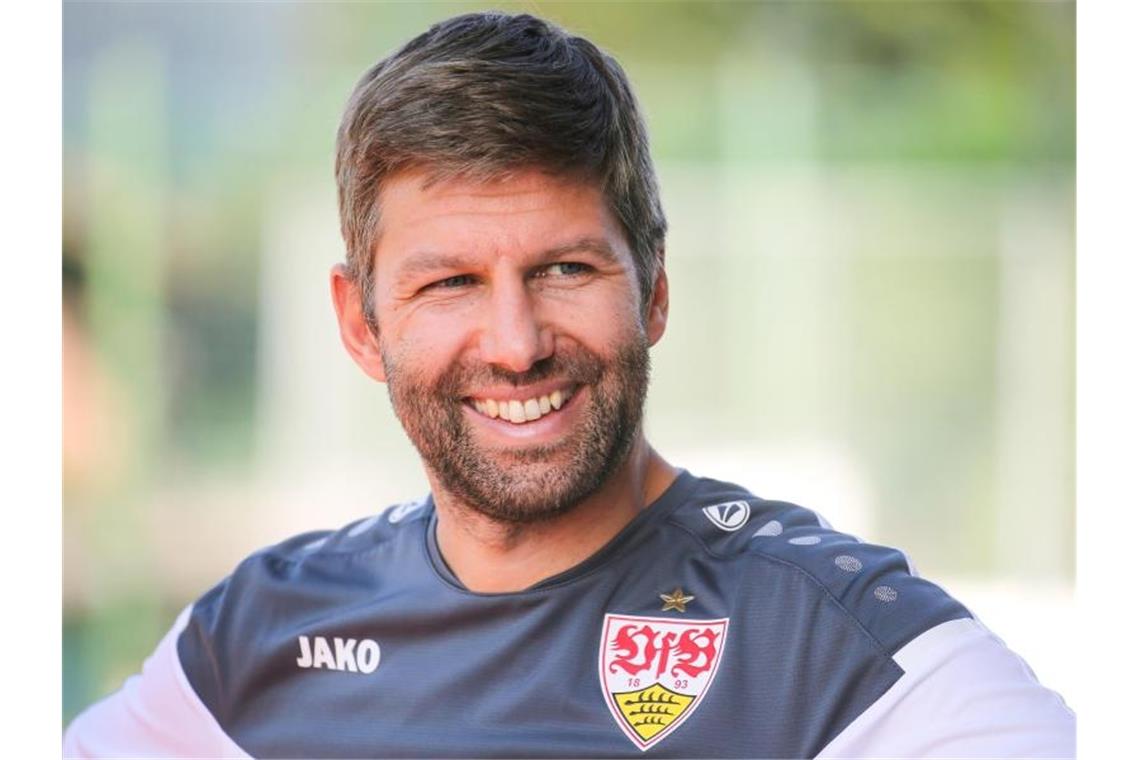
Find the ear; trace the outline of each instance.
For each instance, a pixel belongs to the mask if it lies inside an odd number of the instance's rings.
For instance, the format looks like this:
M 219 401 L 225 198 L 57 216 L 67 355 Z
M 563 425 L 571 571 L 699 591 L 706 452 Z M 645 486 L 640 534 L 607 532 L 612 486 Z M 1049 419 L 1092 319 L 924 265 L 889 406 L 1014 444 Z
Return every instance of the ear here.
M 330 284 L 333 303 L 336 313 L 342 342 L 352 359 L 371 377 L 380 382 L 385 382 L 386 378 L 377 335 L 373 333 L 365 316 L 361 291 L 343 264 L 338 264 L 330 271 Z
M 665 252 L 661 251 L 659 255 L 657 273 L 647 313 L 646 324 L 646 331 L 649 345 L 655 345 L 663 336 L 667 322 L 669 303 L 668 283 L 663 260 Z

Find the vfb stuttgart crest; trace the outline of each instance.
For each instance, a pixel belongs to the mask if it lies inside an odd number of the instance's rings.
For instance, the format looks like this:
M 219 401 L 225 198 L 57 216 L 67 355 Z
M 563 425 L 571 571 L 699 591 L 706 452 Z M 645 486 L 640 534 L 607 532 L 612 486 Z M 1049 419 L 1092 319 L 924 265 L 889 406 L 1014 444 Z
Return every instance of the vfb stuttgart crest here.
M 607 706 L 619 726 L 633 743 L 644 751 L 666 737 L 694 713 L 715 677 L 723 650 L 729 620 L 686 620 L 605 614 L 599 657 L 600 679 Z

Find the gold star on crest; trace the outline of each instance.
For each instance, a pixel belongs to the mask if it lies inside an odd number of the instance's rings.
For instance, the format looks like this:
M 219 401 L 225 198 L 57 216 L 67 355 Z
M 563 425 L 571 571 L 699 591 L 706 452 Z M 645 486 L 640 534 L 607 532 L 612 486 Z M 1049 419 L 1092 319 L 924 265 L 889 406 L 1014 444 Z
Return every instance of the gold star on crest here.
M 661 611 L 666 611 L 675 610 L 681 612 L 686 612 L 685 605 L 693 600 L 695 596 L 689 595 L 685 595 L 681 588 L 677 586 L 671 594 L 660 594 L 659 596 L 665 603 Z

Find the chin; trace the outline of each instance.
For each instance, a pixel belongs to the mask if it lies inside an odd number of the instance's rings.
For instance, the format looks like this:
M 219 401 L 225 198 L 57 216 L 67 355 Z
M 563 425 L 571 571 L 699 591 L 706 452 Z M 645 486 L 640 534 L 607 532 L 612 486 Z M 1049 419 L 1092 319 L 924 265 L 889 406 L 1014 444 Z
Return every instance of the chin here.
M 543 462 L 517 462 L 478 470 L 475 477 L 470 470 L 458 478 L 441 477 L 441 484 L 448 492 L 475 511 L 498 522 L 516 525 L 531 525 L 549 521 L 570 513 L 607 483 L 628 455 L 628 449 L 625 456 L 608 457 L 595 467 L 575 473 L 568 472 L 575 462 L 582 463 L 571 451 L 557 462 L 550 462 L 548 450 Z

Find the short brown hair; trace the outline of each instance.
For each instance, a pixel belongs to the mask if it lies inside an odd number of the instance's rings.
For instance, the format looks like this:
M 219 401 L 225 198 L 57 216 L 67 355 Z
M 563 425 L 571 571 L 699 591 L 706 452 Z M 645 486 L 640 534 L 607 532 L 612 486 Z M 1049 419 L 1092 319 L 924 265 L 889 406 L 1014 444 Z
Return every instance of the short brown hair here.
M 436 177 L 466 177 L 490 180 L 529 167 L 597 182 L 625 233 L 635 261 L 643 305 L 648 303 L 663 253 L 666 226 L 644 124 L 629 82 L 619 64 L 588 41 L 534 16 L 487 12 L 461 15 L 436 24 L 367 71 L 351 93 L 337 136 L 336 174 L 341 222 L 349 272 L 362 290 L 367 318 L 373 326 L 373 252 L 380 215 L 377 200 L 383 179 L 405 168 L 428 167 Z

